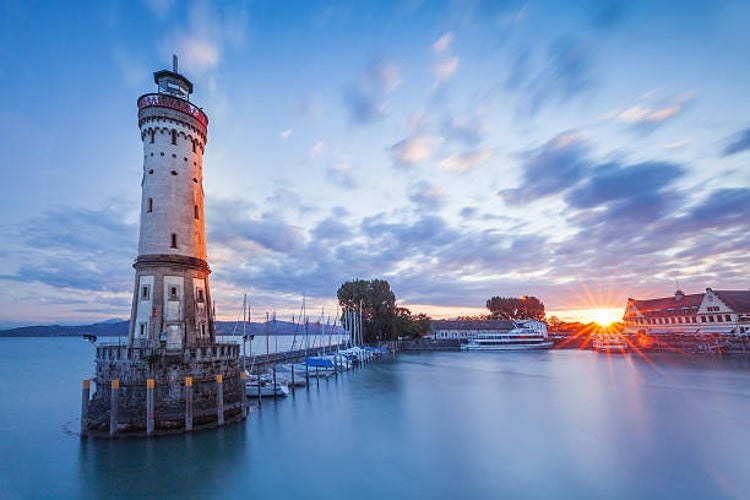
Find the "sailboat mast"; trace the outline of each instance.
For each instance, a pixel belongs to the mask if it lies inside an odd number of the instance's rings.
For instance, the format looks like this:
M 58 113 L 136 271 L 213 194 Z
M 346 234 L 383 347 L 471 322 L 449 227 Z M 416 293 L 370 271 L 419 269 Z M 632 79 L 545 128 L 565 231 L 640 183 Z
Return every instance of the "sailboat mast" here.
M 269 332 L 269 314 L 267 310 L 266 312 L 266 337 L 267 357 L 270 353 L 270 349 Z

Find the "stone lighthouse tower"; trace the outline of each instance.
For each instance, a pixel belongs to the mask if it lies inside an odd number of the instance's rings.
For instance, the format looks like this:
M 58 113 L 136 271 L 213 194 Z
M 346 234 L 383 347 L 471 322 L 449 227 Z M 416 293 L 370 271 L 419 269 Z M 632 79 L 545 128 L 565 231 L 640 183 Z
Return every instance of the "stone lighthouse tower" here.
M 203 154 L 207 140 L 208 119 L 202 110 L 189 101 L 194 85 L 178 72 L 177 59 L 174 55 L 172 71 L 164 70 L 153 73 L 158 92 L 143 95 L 138 100 L 138 123 L 143 144 L 143 167 L 140 236 L 132 308 L 129 341 L 132 346 L 155 346 L 163 343 L 167 349 L 179 349 L 192 345 L 209 344 L 216 341 L 209 284 L 209 268 L 206 255 L 203 180 Z
M 81 435 L 148 436 L 219 426 L 244 419 L 247 415 L 245 373 L 240 367 L 239 344 L 216 342 L 206 249 L 203 186 L 203 153 L 207 140 L 208 119 L 202 110 L 189 101 L 193 84 L 178 71 L 177 60 L 174 56 L 172 69 L 153 73 L 158 92 L 142 95 L 138 100 L 138 122 L 143 148 L 142 196 L 138 256 L 134 264 L 135 280 L 128 344 L 101 344 L 96 348 L 96 393 L 89 399 L 90 381 L 84 380 L 81 426 Z

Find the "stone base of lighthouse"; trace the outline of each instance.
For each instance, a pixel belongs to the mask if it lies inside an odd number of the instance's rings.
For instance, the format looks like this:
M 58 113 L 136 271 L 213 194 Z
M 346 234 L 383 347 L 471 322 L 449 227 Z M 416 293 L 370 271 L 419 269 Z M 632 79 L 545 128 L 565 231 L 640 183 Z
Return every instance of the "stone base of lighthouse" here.
M 186 348 L 178 352 L 171 352 L 164 348 L 144 348 L 113 345 L 97 347 L 95 393 L 89 401 L 85 395 L 81 430 L 83 435 L 111 437 L 144 436 L 186 432 L 223 425 L 243 420 L 248 412 L 244 373 L 241 368 L 239 346 L 235 344 L 214 344 Z

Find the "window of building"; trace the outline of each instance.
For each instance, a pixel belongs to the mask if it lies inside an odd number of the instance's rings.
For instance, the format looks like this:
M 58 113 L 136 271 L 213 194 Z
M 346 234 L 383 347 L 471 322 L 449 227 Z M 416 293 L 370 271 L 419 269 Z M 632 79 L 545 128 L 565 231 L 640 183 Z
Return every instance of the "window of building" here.
M 177 143 L 177 133 L 175 129 L 172 129 L 171 132 L 171 143 L 172 145 L 176 145 Z
M 153 200 L 152 198 L 148 198 L 147 205 L 147 212 L 150 213 L 153 211 Z
M 149 131 L 150 133 L 150 143 L 154 143 L 155 137 L 155 132 L 153 129 Z
M 194 217 L 195 219 L 199 219 L 199 207 L 200 206 L 196 205 L 194 207 Z
M 196 294 L 197 298 L 196 300 L 201 303 L 204 302 L 204 296 L 203 289 L 198 288 Z
M 144 300 L 149 300 L 150 294 L 149 287 L 148 285 L 144 285 L 141 290 L 141 299 Z
M 177 248 L 177 237 L 176 233 L 172 233 L 171 236 L 171 248 Z
M 192 151 L 195 152 L 196 152 L 196 142 L 194 141 L 192 141 Z
M 140 323 L 139 325 L 140 329 L 140 333 L 139 331 L 140 336 L 145 336 L 146 324 L 144 323 Z
M 170 286 L 169 291 L 169 300 L 178 300 L 177 286 Z
M 201 335 L 205 337 L 206 332 L 205 331 L 205 324 L 201 324 Z

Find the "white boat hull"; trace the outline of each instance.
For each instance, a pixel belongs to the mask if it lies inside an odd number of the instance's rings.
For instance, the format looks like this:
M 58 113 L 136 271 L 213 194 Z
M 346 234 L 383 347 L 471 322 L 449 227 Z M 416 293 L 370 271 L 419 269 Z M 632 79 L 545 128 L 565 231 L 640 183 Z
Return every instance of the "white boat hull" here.
M 286 385 L 277 382 L 275 389 L 273 383 L 263 384 L 260 385 L 260 390 L 257 382 L 248 382 L 246 385 L 246 394 L 250 397 L 273 397 L 288 397 L 289 391 Z
M 514 343 L 498 344 L 477 344 L 470 342 L 461 346 L 461 350 L 472 351 L 506 351 L 527 350 L 548 349 L 553 346 L 553 341 L 544 341 L 544 342 L 529 344 Z

